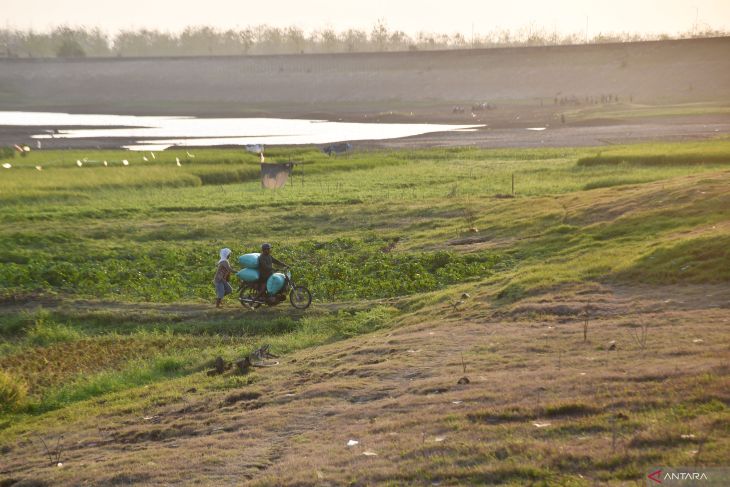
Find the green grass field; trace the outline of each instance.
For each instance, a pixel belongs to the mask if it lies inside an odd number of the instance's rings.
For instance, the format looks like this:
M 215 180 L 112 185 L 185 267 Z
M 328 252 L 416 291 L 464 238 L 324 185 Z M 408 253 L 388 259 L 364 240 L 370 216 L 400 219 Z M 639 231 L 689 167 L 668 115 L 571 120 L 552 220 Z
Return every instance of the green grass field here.
M 287 354 L 439 316 L 437 311 L 466 289 L 480 296 L 483 304 L 469 304 L 469 314 L 503 309 L 568 286 L 603 285 L 627 286 L 726 285 L 730 284 L 730 140 L 720 139 L 702 142 L 585 148 L 497 150 L 445 149 L 360 152 L 332 159 L 313 148 L 274 149 L 266 155 L 269 161 L 301 161 L 287 187 L 274 191 L 260 189 L 257 156 L 234 150 L 165 151 L 155 155 L 120 151 L 36 151 L 7 160 L 13 167 L 0 172 L 0 445 L 46 430 L 61 416 L 67 420 L 141 410 L 176 399 L 182 386 L 210 392 L 248 387 L 258 376 L 207 378 L 203 372 L 218 355 L 232 360 L 267 342 L 279 354 Z M 255 251 L 264 240 L 272 243 L 277 257 L 293 265 L 294 277 L 311 288 L 316 303 L 306 312 L 296 312 L 286 305 L 252 314 L 229 297 L 225 311 L 214 311 L 212 278 L 219 248 L 230 247 L 235 255 Z M 528 469 L 502 479 L 508 481 L 551 479 L 556 470 L 569 475 L 573 467 L 555 463 L 547 467 L 536 458 Z M 713 420 L 727 417 L 727 404 L 715 400 L 713 407 L 694 413 Z M 602 480 L 625 480 L 635 473 L 604 467 Z M 652 419 L 646 415 L 630 427 L 640 435 Z M 714 458 L 729 450 L 724 443 L 715 446 Z M 413 458 L 405 463 L 415 472 L 420 468 Z M 552 411 L 557 418 L 574 412 Z

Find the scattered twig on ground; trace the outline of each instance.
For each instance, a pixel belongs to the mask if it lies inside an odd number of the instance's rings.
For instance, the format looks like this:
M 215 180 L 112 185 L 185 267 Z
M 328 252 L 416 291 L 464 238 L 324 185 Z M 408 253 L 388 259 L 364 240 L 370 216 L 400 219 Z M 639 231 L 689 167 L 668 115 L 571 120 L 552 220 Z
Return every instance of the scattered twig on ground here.
M 700 456 L 704 447 L 704 446 L 708 439 L 710 433 L 706 433 L 700 440 L 696 451 L 694 457 L 694 465 L 697 466 L 700 464 Z
M 632 334 L 637 343 L 642 351 L 645 350 L 647 342 L 648 332 L 649 327 L 648 323 L 643 322 L 637 330 L 636 328 L 632 329 Z
M 452 198 L 456 196 L 458 192 L 458 184 L 454 184 L 449 192 L 446 196 L 449 198 Z
M 458 311 L 458 307 L 463 304 L 464 304 L 464 301 L 463 300 L 460 300 L 456 301 L 451 301 L 449 302 L 449 306 L 451 306 L 454 312 Z
M 45 453 L 48 457 L 51 465 L 57 465 L 61 464 L 61 458 L 62 454 L 61 441 L 63 439 L 63 435 L 60 435 L 57 440 L 56 446 L 54 450 L 50 450 L 44 438 L 39 435 L 36 435 L 41 442 L 44 448 Z
M 542 397 L 542 393 L 548 390 L 545 387 L 541 386 L 537 388 L 537 402 L 538 406 L 540 405 Z
M 611 450 L 613 454 L 615 452 L 616 442 L 618 434 L 617 429 L 617 419 L 615 415 L 612 415 L 609 420 L 610 426 L 611 424 L 612 436 L 612 445 Z

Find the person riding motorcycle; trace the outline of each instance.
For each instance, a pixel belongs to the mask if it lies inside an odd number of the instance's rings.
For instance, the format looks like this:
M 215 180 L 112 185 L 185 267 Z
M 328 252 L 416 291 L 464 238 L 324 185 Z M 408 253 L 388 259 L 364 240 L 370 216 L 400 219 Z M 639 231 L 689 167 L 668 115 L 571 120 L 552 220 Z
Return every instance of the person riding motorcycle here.
M 271 256 L 271 244 L 265 242 L 261 247 L 261 253 L 258 261 L 259 279 L 258 283 L 259 289 L 257 299 L 261 299 L 264 297 L 266 290 L 266 285 L 267 281 L 274 271 L 273 266 L 276 265 L 282 267 L 289 267 L 288 265 Z

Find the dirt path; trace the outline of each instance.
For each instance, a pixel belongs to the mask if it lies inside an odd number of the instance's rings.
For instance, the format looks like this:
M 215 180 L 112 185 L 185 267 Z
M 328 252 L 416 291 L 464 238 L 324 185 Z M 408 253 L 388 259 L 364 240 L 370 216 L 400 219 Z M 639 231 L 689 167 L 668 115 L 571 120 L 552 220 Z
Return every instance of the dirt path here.
M 289 305 L 288 301 L 274 308 L 262 307 L 255 311 L 241 305 L 235 296 L 229 296 L 224 302 L 222 308 L 215 308 L 214 303 L 173 303 L 127 302 L 104 300 L 93 300 L 43 295 L 20 296 L 0 302 L 0 317 L 4 314 L 12 315 L 22 312 L 32 314 L 42 310 L 52 311 L 76 317 L 83 316 L 92 316 L 98 313 L 122 319 L 128 322 L 180 321 L 203 320 L 210 321 L 239 318 L 244 316 L 250 318 L 259 315 L 269 316 L 273 314 L 288 313 L 301 313 Z M 343 302 L 313 303 L 309 309 L 325 310 L 329 312 L 336 312 L 341 309 L 363 309 L 380 304 L 389 303 L 398 300 L 384 299 L 365 303 Z

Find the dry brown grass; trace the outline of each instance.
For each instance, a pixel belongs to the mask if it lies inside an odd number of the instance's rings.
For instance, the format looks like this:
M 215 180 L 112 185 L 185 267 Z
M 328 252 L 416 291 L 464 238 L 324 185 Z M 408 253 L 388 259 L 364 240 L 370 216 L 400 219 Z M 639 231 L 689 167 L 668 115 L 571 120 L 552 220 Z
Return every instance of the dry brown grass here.
M 28 348 L 13 354 L 0 357 L 0 369 L 8 370 L 20 377 L 29 385 L 31 393 L 40 388 L 57 386 L 80 374 L 92 374 L 101 368 L 122 366 L 131 360 L 144 358 L 157 353 L 194 346 L 203 348 L 213 342 L 211 338 L 189 337 L 169 337 L 161 336 L 143 340 L 136 340 L 130 337 L 90 338 L 54 344 L 42 347 Z

